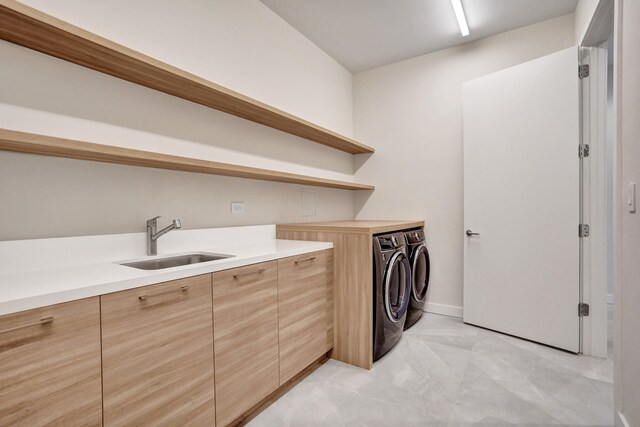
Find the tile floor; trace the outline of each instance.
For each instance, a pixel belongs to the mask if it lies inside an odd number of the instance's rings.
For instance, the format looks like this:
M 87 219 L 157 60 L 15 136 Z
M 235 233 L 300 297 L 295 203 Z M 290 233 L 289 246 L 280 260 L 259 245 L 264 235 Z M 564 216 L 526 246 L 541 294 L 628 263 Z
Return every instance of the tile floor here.
M 613 360 L 578 356 L 522 340 L 463 324 L 460 319 L 426 313 L 422 320 L 404 334 L 397 346 L 368 371 L 330 360 L 249 423 L 251 427 L 274 426 L 461 426 L 482 425 L 489 426 L 512 425 L 540 426 L 553 425 L 584 426 L 608 426 L 613 424 Z

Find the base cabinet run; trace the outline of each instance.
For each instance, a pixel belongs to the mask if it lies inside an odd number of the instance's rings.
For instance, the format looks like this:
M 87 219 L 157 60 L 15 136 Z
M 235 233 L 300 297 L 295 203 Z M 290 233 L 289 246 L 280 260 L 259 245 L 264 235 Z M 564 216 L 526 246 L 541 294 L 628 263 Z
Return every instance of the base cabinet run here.
M 214 383 L 211 276 L 208 274 L 101 296 L 102 328 L 104 426 L 163 425 L 213 425 L 215 411 L 214 404 Z
M 280 357 L 280 385 L 285 383 L 333 347 L 333 307 L 332 302 L 333 260 L 331 251 L 324 251 L 278 260 L 279 351 Z
M 0 426 L 101 426 L 102 420 L 100 329 L 100 309 L 98 296 L 87 299 L 64 303 L 0 317 Z
M 216 398 L 216 412 L 217 425 L 224 426 L 238 418 L 272 392 L 279 386 L 278 313 L 277 287 L 278 283 L 277 261 L 265 263 L 214 273 L 213 278 L 214 331 Z
M 286 384 L 333 348 L 333 250 L 326 250 L 292 257 L 123 291 L 4 316 L 0 316 L 0 426 L 74 426 L 205 425 L 222 427 L 240 422 L 287 388 Z

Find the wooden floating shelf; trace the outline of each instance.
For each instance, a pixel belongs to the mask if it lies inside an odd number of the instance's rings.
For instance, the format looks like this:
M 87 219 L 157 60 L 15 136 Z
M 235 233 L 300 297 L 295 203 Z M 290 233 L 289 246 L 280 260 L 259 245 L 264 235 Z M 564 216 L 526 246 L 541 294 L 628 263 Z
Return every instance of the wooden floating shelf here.
M 374 153 L 373 148 L 233 91 L 101 37 L 13 0 L 0 0 L 0 38 L 13 43 L 122 79 L 218 110 L 352 154 L 365 153 Z
M 0 150 L 69 158 L 163 169 L 209 174 L 313 186 L 349 190 L 374 190 L 374 186 L 334 180 L 276 171 L 171 155 L 119 147 L 53 137 L 4 129 L 0 129 Z

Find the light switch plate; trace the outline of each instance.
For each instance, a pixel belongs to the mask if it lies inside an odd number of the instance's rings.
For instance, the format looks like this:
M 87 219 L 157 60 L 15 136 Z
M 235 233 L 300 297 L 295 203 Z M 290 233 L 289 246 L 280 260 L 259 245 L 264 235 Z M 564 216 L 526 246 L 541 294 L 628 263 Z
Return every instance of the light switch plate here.
M 245 209 L 245 205 L 244 202 L 231 202 L 231 213 L 233 214 L 237 214 L 244 213 Z
M 636 212 L 636 183 L 629 183 L 628 186 L 627 202 L 628 210 L 631 214 Z

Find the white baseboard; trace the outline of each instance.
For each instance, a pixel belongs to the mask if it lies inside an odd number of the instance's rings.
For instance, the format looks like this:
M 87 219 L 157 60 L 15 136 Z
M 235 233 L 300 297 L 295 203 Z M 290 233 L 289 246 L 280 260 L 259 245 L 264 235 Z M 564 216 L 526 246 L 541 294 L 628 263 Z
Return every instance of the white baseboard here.
M 614 298 L 613 294 L 608 294 L 607 297 L 607 303 L 609 304 L 613 304 L 614 302 Z
M 425 312 L 443 315 L 461 318 L 463 317 L 463 308 L 458 306 L 454 306 L 442 304 L 432 303 L 427 302 L 424 309 Z
M 630 425 L 623 414 L 618 411 L 616 411 L 616 414 L 617 418 L 615 422 L 616 427 L 630 427 Z

